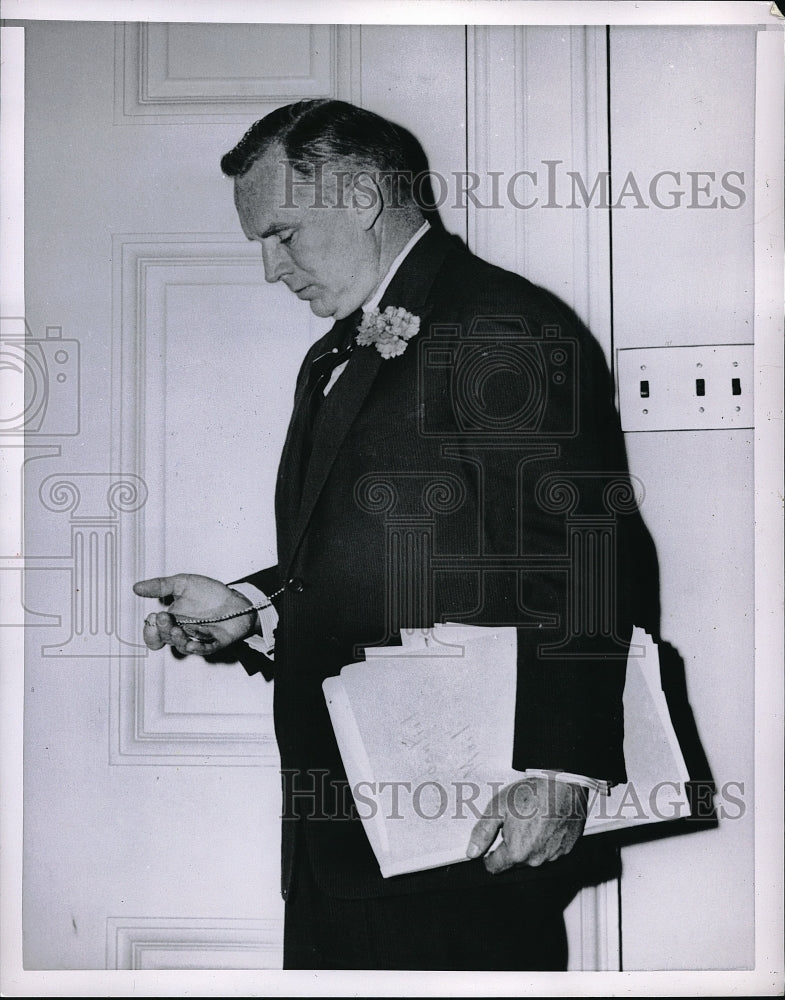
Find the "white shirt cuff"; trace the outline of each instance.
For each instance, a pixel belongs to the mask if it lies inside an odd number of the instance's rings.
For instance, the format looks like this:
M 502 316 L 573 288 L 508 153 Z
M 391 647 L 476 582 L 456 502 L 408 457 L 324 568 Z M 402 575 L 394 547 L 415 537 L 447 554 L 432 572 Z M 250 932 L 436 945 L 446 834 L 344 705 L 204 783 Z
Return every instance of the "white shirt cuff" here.
M 606 781 L 568 772 L 532 768 L 528 768 L 523 772 L 526 777 L 546 777 L 558 781 L 581 785 L 583 787 L 604 794 L 608 794 L 609 787 Z

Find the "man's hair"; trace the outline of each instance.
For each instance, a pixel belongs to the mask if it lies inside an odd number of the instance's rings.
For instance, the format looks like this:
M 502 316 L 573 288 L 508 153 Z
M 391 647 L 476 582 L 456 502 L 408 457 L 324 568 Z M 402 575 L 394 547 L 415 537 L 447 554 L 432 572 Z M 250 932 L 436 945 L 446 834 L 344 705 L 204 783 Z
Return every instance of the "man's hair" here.
M 376 114 L 346 102 L 328 99 L 302 101 L 279 108 L 253 124 L 233 149 L 224 155 L 221 161 L 221 170 L 229 177 L 243 176 L 274 142 L 281 146 L 287 159 L 297 172 L 308 178 L 313 177 L 317 168 L 329 166 L 354 173 L 366 172 L 395 178 L 394 187 L 403 202 L 411 202 L 412 179 L 427 168 L 427 162 L 418 141 L 405 129 Z

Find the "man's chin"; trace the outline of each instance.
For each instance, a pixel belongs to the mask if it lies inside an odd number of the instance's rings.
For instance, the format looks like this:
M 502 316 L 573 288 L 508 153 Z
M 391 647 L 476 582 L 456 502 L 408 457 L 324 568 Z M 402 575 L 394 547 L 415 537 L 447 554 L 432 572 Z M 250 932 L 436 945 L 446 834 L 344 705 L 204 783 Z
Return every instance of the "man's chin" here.
M 316 317 L 325 318 L 332 316 L 336 310 L 328 306 L 321 300 L 310 300 L 309 305 L 312 312 Z

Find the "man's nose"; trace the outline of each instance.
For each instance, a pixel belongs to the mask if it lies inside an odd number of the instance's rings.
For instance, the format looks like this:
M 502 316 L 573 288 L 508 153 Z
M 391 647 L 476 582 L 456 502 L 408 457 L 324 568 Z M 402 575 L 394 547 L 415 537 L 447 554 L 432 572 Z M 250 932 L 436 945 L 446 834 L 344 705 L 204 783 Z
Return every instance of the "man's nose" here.
M 265 276 L 265 280 L 270 283 L 276 282 L 286 273 L 287 259 L 285 252 L 276 239 L 266 240 L 262 243 L 262 254 Z

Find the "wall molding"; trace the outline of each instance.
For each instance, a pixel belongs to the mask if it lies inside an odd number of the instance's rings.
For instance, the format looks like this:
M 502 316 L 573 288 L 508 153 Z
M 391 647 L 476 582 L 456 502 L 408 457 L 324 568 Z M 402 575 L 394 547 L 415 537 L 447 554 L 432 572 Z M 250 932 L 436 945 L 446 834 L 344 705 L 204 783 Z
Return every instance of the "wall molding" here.
M 595 885 L 583 887 L 564 912 L 568 941 L 568 971 L 620 971 L 620 938 L 619 882 L 616 877 Z
M 607 76 L 607 40 L 604 26 L 571 27 L 571 56 L 573 169 L 579 170 L 588 186 L 598 174 L 609 171 Z M 612 362 L 610 286 L 610 209 L 591 208 L 574 209 L 573 266 L 575 299 L 573 306 L 603 347 L 610 368 Z
M 283 920 L 272 919 L 150 918 L 108 917 L 107 922 L 106 947 L 106 969 L 111 970 L 203 970 L 282 969 Z
M 476 172 L 483 179 L 490 177 L 492 171 L 498 172 L 503 182 L 518 169 L 517 164 L 526 161 L 524 138 L 526 133 L 523 71 L 521 61 L 515 56 L 523 47 L 524 27 L 473 26 L 468 29 L 467 119 L 468 159 L 467 170 Z M 526 255 L 524 243 L 525 231 L 518 225 L 517 212 L 507 206 L 505 211 L 481 210 L 469 204 L 468 217 L 468 243 L 473 252 L 506 268 L 525 273 Z M 501 132 L 494 129 L 499 107 L 505 108 L 505 130 Z
M 196 123 L 229 124 L 244 123 L 263 116 L 276 107 L 297 100 L 328 97 L 360 103 L 360 26 L 330 25 L 287 25 L 126 23 L 115 26 L 115 75 L 114 124 L 161 124 Z M 205 66 L 201 75 L 198 66 L 177 73 L 175 53 L 178 33 L 198 31 L 216 36 L 217 42 L 237 31 L 258 33 L 261 43 L 272 30 L 289 34 L 288 49 L 301 57 L 305 69 L 288 73 L 264 74 L 264 49 L 260 45 L 260 72 L 252 76 L 239 75 L 236 67 L 228 62 L 222 73 L 216 66 Z
M 240 236 L 216 234 L 117 234 L 113 240 L 113 316 L 111 414 L 113 467 L 132 470 L 155 496 L 162 494 L 166 459 L 163 429 L 151 401 L 166 394 L 165 373 L 158 359 L 164 354 L 166 289 L 169 285 L 187 281 L 202 285 L 264 285 L 256 247 Z M 279 760 L 272 724 L 271 690 L 256 687 L 241 710 L 230 710 L 204 696 L 203 707 L 173 705 L 167 691 L 167 674 L 183 669 L 174 657 L 150 656 L 145 648 L 132 660 L 112 665 L 110 685 L 110 762 L 116 764 L 278 766 Z M 148 507 L 131 532 L 120 534 L 119 579 L 126 582 L 146 576 L 144 566 L 163 565 L 165 530 L 162 512 Z M 127 586 L 120 587 L 120 623 L 137 622 L 138 601 Z M 248 680 L 239 664 L 212 668 L 199 664 L 190 669 L 219 669 L 241 673 L 240 684 Z M 129 623 L 122 633 L 133 631 Z
M 610 296 L 610 241 L 608 212 L 592 207 L 567 208 L 572 192 L 565 172 L 576 171 L 590 186 L 597 173 L 608 169 L 606 65 L 607 59 L 605 28 L 604 27 L 476 26 L 469 28 L 467 92 L 468 170 L 480 175 L 479 205 L 468 202 L 469 247 L 480 256 L 544 285 L 564 299 L 588 325 L 611 361 Z M 558 159 L 554 207 L 542 207 L 551 195 L 544 159 Z M 512 190 L 521 205 L 539 200 L 529 208 L 517 207 L 508 196 L 507 186 L 521 170 L 537 173 L 537 183 L 520 175 Z M 557 98 L 550 97 L 550 83 L 559 87 Z M 495 202 L 501 210 L 486 207 Z
M 273 731 L 272 711 L 242 715 L 205 711 L 168 712 L 165 707 L 166 669 L 173 669 L 171 662 L 150 660 L 116 663 L 111 665 L 109 713 L 109 762 L 114 765 L 197 766 L 254 766 L 279 767 L 279 755 Z

